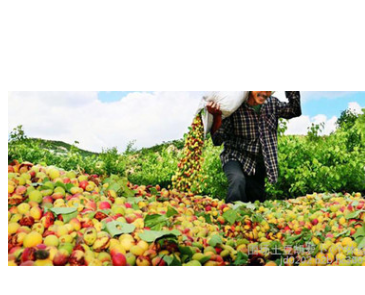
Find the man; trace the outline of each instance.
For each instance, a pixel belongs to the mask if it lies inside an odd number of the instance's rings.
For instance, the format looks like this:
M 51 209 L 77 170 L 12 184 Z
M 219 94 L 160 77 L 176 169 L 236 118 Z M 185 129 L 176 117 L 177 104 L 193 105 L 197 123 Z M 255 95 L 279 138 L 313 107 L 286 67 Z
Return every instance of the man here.
M 271 96 L 273 91 L 250 91 L 248 97 L 238 110 L 229 117 L 223 120 L 219 105 L 211 101 L 207 106 L 208 111 L 213 115 L 214 121 L 211 132 L 212 140 L 215 146 L 219 146 L 224 143 L 224 149 L 220 156 L 224 172 L 228 178 L 229 186 L 226 201 L 230 203 L 237 201 L 248 202 L 261 201 L 265 201 L 265 177 L 268 176 L 269 182 L 276 183 L 278 178 L 277 139 L 278 118 L 290 119 L 301 115 L 300 91 L 288 91 L 284 92 L 289 102 L 282 102 Z

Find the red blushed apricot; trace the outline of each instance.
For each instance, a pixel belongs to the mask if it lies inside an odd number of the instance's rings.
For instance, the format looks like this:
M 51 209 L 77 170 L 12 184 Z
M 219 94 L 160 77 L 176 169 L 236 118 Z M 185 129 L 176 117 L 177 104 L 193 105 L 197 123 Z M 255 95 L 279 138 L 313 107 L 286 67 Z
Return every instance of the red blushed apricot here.
M 81 224 L 80 220 L 79 220 L 76 218 L 72 218 L 69 223 L 71 226 L 72 224 L 73 231 L 79 231 L 81 228 L 82 227 Z

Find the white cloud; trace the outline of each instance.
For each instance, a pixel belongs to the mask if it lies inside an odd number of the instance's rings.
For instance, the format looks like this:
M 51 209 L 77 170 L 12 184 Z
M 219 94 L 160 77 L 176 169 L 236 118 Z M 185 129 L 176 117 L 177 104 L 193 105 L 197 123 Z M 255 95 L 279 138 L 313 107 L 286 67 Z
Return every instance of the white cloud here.
M 38 137 L 46 139 L 60 140 L 71 143 L 76 140 L 80 142 L 79 147 L 94 151 L 99 151 L 103 148 L 117 146 L 120 151 L 124 150 L 128 142 L 135 139 L 137 148 L 151 146 L 162 142 L 181 138 L 191 123 L 201 97 L 202 92 L 156 92 L 152 93 L 140 92 L 131 93 L 119 101 L 107 103 L 103 103 L 97 99 L 97 92 L 11 92 L 9 96 L 8 113 L 9 117 L 8 126 L 9 132 L 18 125 L 23 125 L 26 134 L 30 137 Z
M 287 126 L 288 128 L 285 134 L 294 134 L 303 135 L 307 134 L 307 128 L 311 125 L 311 121 L 309 117 L 310 116 L 299 116 L 301 117 L 294 118 L 290 120 L 289 121 Z
M 326 125 L 325 123 L 325 127 L 322 133 L 324 135 L 328 135 L 332 132 L 336 130 L 337 126 L 337 122 L 338 118 L 335 116 L 334 115 L 331 119 L 327 120 Z
M 362 108 L 364 108 L 365 106 L 363 107 L 360 106 L 359 103 L 355 102 L 350 102 L 348 108 L 350 110 L 355 114 L 362 114 Z
M 316 116 L 311 118 L 311 117 L 303 115 L 300 117 L 289 120 L 288 127 L 286 134 L 293 134 L 306 135 L 308 132 L 308 128 L 310 128 L 312 124 L 319 124 L 324 123 L 324 127 L 320 135 L 328 135 L 332 132 L 336 130 L 336 126 L 337 118 L 336 116 L 331 117 L 333 118 L 328 119 L 326 115 L 320 114 Z

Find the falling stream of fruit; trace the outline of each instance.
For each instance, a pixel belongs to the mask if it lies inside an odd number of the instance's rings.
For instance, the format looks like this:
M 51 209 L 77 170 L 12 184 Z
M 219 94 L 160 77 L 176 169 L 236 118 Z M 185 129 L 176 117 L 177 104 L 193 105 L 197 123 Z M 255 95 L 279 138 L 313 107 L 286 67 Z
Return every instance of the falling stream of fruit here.
M 203 178 L 201 174 L 202 160 L 202 154 L 204 143 L 204 129 L 200 113 L 194 118 L 194 119 L 192 124 L 186 137 L 185 143 L 183 151 L 183 155 L 178 165 L 177 170 L 175 174 L 172 178 L 172 187 L 180 191 L 183 191 L 197 193 L 201 193 L 201 187 Z

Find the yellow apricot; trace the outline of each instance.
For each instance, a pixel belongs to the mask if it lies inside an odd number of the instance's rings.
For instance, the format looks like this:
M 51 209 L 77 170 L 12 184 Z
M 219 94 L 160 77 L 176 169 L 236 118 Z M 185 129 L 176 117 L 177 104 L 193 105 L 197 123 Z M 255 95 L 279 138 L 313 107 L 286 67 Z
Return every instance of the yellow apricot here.
M 24 247 L 28 248 L 29 247 L 33 247 L 37 246 L 37 245 L 42 243 L 42 235 L 37 232 L 33 231 L 28 234 L 27 235 L 24 239 L 23 243 Z

